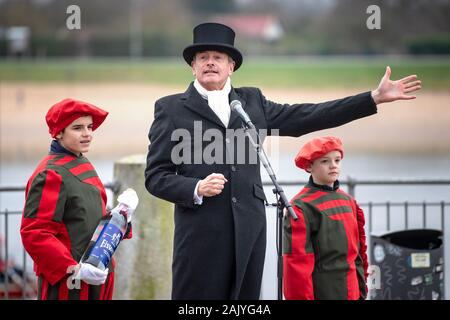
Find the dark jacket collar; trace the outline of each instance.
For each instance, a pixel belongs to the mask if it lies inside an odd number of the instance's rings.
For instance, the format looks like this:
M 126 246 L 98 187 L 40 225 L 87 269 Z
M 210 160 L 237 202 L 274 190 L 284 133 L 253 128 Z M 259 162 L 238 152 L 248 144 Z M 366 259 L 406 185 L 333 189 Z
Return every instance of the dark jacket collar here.
M 232 88 L 229 95 L 229 100 L 230 104 L 233 100 L 237 100 L 241 102 L 242 106 L 242 107 L 245 111 L 246 104 L 245 100 L 242 99 L 238 94 L 234 88 L 233 86 Z M 232 127 L 234 121 L 239 118 L 237 112 L 231 112 L 228 128 Z
M 65 147 L 61 146 L 57 140 L 53 140 L 51 143 L 50 149 L 50 153 L 53 154 L 57 153 L 61 153 L 76 157 L 78 157 L 78 156 L 64 148 Z M 83 155 L 79 156 L 82 157 L 82 156 Z
M 336 191 L 339 187 L 339 182 L 337 179 L 334 183 L 333 187 L 331 187 L 327 185 L 322 185 L 316 184 L 313 180 L 311 175 L 310 177 L 307 186 L 312 187 L 325 191 Z

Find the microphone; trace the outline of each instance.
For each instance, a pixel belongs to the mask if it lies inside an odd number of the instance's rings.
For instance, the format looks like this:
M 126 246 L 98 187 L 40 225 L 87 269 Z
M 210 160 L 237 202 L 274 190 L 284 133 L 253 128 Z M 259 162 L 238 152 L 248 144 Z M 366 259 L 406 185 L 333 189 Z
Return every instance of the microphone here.
M 243 110 L 241 102 L 238 100 L 233 100 L 230 104 L 230 106 L 231 110 L 236 112 L 245 124 L 252 129 L 256 129 L 252 122 L 251 122 L 250 118 L 247 113 Z

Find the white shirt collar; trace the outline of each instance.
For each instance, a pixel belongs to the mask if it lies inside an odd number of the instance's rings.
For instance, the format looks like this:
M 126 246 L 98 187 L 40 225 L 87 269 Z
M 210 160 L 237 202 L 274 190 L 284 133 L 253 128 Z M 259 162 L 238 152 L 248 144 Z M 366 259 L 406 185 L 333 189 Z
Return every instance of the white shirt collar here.
M 216 90 L 208 91 L 201 85 L 196 78 L 194 82 L 194 87 L 203 98 L 207 100 L 209 106 L 215 113 L 227 128 L 231 111 L 229 104 L 229 94 L 231 90 L 231 80 L 229 76 L 224 86 L 221 90 Z

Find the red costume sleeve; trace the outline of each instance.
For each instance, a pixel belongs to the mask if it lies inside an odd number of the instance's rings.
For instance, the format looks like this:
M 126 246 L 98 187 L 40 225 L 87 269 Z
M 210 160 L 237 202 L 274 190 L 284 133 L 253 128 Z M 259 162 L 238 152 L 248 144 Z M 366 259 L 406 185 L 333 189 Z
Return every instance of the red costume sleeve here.
M 130 221 L 127 225 L 127 229 L 123 238 L 124 239 L 131 239 L 133 235 L 132 225 Z
M 70 250 L 70 242 L 67 230 L 62 220 L 62 213 L 57 211 L 62 210 L 65 196 L 64 186 L 61 176 L 56 172 L 52 170 L 46 170 L 36 175 L 27 187 L 26 196 L 26 200 L 20 229 L 23 245 L 34 261 L 37 275 L 42 275 L 53 285 L 67 275 L 69 267 L 78 263 L 72 258 Z
M 314 292 L 312 275 L 314 268 L 315 260 L 310 237 L 310 226 L 302 211 L 299 207 L 293 205 L 294 210 L 298 217 L 298 221 L 294 221 L 290 216 L 284 219 L 289 219 L 289 223 L 285 227 L 286 250 L 283 256 L 283 271 L 284 295 L 287 300 L 314 300 Z
M 364 272 L 364 279 L 359 279 L 359 281 L 364 281 L 364 286 L 366 289 L 366 294 L 367 292 L 367 286 L 368 268 L 367 247 L 366 243 L 365 224 L 365 219 L 363 210 L 359 207 L 357 203 L 356 202 L 357 218 L 358 227 L 359 235 L 359 254 L 362 260 L 362 264 Z

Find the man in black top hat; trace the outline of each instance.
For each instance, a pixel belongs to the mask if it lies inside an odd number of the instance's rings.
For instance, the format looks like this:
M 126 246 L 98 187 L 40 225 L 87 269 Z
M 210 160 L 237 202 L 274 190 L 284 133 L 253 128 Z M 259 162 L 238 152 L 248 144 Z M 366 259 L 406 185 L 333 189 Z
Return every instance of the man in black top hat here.
M 265 195 L 261 183 L 259 161 L 249 161 L 251 151 L 234 141 L 243 123 L 236 113 L 230 111 L 229 102 L 238 99 L 258 130 L 267 129 L 269 134 L 271 129 L 279 129 L 279 135 L 296 137 L 310 132 L 335 127 L 377 112 L 376 104 L 402 99 L 413 99 L 406 94 L 420 89 L 420 82 L 413 75 L 397 81 L 391 81 L 389 67 L 376 90 L 324 103 L 284 105 L 268 101 L 258 88 L 235 88 L 231 86 L 231 75 L 242 65 L 242 54 L 234 46 L 235 33 L 230 27 L 216 23 L 203 23 L 194 28 L 193 44 L 184 49 L 183 57 L 192 68 L 195 79 L 184 93 L 164 97 L 155 102 L 155 117 L 149 133 L 150 142 L 145 173 L 145 184 L 150 193 L 175 204 L 175 227 L 172 270 L 173 274 L 172 299 L 259 299 L 266 247 Z M 207 157 L 207 151 L 211 151 L 210 142 L 221 147 L 215 150 L 214 161 Z M 245 163 L 237 161 L 245 149 Z

